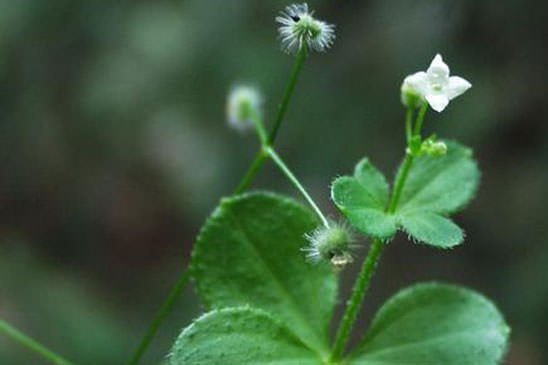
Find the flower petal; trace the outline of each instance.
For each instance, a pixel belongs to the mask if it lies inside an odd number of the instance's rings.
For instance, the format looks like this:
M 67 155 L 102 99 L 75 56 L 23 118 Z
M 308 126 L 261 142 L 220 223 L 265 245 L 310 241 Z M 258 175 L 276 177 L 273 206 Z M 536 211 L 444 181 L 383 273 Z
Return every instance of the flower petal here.
M 425 97 L 430 106 L 436 111 L 439 112 L 443 111 L 449 103 L 449 99 L 446 95 L 442 94 L 429 94 L 425 96 Z
M 412 89 L 417 93 L 424 97 L 428 89 L 428 78 L 427 73 L 423 71 L 420 71 L 408 76 L 404 80 L 404 84 Z
M 441 55 L 437 54 L 434 58 L 429 67 L 427 71 L 428 74 L 435 82 L 442 83 L 448 79 L 450 71 L 448 66 L 444 62 Z
M 462 94 L 472 86 L 468 81 L 463 78 L 456 76 L 450 76 L 448 84 L 444 90 L 444 94 L 451 100 L 458 96 Z

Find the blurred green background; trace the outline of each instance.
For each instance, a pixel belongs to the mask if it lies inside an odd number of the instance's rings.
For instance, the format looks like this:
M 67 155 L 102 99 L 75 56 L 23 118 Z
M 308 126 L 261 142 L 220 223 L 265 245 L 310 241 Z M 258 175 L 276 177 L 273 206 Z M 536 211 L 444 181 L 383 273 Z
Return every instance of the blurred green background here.
M 279 50 L 274 17 L 288 1 L 241 1 L 231 0 L 141 1 L 1 0 L 0 9 L 0 316 L 78 364 L 119 364 L 127 360 L 168 291 L 188 261 L 190 249 L 202 222 L 223 195 L 231 194 L 258 146 L 253 135 L 242 136 L 227 128 L 224 113 L 225 96 L 233 83 L 248 82 L 264 91 L 266 123 L 271 123 L 294 60 Z M 334 217 L 340 216 L 329 199 L 329 184 L 335 176 L 349 173 L 355 163 L 366 154 L 387 174 L 392 176 L 402 155 L 404 111 L 399 101 L 399 87 L 405 75 L 425 68 L 439 51 L 455 73 L 471 81 L 474 88 L 450 104 L 443 114 L 429 113 L 425 128 L 474 147 L 484 176 L 477 198 L 456 220 L 467 232 L 466 244 L 447 252 L 411 244 L 401 237 L 389 245 L 372 286 L 359 326 L 365 327 L 371 314 L 393 291 L 418 280 L 440 280 L 463 284 L 484 292 L 498 304 L 512 327 L 512 345 L 507 364 L 547 364 L 548 298 L 548 126 L 545 115 L 548 91 L 546 2 L 515 0 L 496 1 L 377 0 L 373 1 L 309 1 L 319 18 L 337 24 L 337 43 L 325 54 L 312 54 L 307 61 L 278 140 L 279 151 L 324 209 Z M 201 309 L 191 286 L 156 338 L 143 363 L 155 364 L 163 358 L 177 334 Z M 42 364 L 40 359 L 6 338 L 0 336 L 0 364 Z M 300 198 L 270 163 L 261 172 L 253 187 L 274 189 Z M 341 275 L 346 296 L 357 264 Z

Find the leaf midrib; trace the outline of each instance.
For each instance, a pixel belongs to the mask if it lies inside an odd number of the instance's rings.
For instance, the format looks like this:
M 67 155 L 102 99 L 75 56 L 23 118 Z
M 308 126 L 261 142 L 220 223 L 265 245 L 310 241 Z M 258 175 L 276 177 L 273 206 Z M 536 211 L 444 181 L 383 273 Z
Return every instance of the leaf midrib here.
M 368 195 L 371 200 L 378 204 L 378 206 L 374 208 L 381 210 L 383 210 L 383 209 L 386 204 L 388 199 L 387 195 L 383 191 L 382 196 L 378 196 L 369 190 L 367 185 L 360 179 L 356 176 L 354 176 L 354 178 L 359 184 L 367 195 Z
M 368 356 L 373 354 L 377 355 L 380 353 L 389 352 L 398 349 L 423 345 L 428 343 L 435 342 L 449 338 L 462 335 L 468 333 L 477 333 L 486 332 L 487 330 L 483 328 L 478 328 L 471 330 L 464 330 L 456 331 L 451 333 L 439 335 L 416 341 L 412 341 L 401 344 L 396 346 L 392 346 L 369 352 L 365 351 L 360 354 Z
M 302 309 L 300 308 L 295 300 L 279 278 L 275 274 L 270 268 L 269 266 L 253 243 L 248 234 L 245 230 L 243 225 L 235 214 L 231 214 L 238 229 L 241 232 L 245 242 L 251 249 L 254 254 L 259 260 L 264 268 L 265 268 L 267 273 L 269 273 L 273 280 L 272 280 L 278 288 L 286 302 L 290 304 L 297 316 L 296 316 L 304 327 L 315 337 L 313 342 L 320 343 L 320 344 L 324 342 L 318 336 L 314 328 L 303 318 L 306 318 Z M 313 348 L 308 341 L 302 338 L 299 333 L 294 333 L 308 348 L 315 352 L 321 360 L 323 358 L 322 353 L 318 352 L 319 348 Z M 294 331 L 288 326 L 288 330 Z
M 413 314 L 418 311 L 423 310 L 426 308 L 430 308 L 440 306 L 440 303 L 424 303 L 418 302 L 418 305 L 414 306 L 409 310 L 402 311 L 401 313 L 397 313 L 389 320 L 383 321 L 385 323 L 377 324 L 374 317 L 370 327 L 372 333 L 367 333 L 365 339 L 361 342 L 360 346 L 368 342 L 369 339 L 374 337 L 378 335 L 378 333 L 385 331 L 395 325 L 401 320 Z M 382 317 L 384 311 L 390 311 L 395 304 L 396 303 L 391 303 L 390 307 L 381 308 L 381 311 L 377 312 L 377 316 Z M 447 301 L 447 303 L 451 304 L 451 301 Z M 445 301 L 443 305 L 446 305 Z
M 461 160 L 458 158 L 449 163 L 447 168 L 439 170 L 432 177 L 428 182 L 428 183 L 423 185 L 418 189 L 411 195 L 406 197 L 405 196 L 406 200 L 402 201 L 398 207 L 398 211 L 404 210 L 406 206 L 410 203 L 415 199 L 427 189 L 444 173 L 455 167 L 455 165 Z M 432 211 L 435 212 L 437 211 Z

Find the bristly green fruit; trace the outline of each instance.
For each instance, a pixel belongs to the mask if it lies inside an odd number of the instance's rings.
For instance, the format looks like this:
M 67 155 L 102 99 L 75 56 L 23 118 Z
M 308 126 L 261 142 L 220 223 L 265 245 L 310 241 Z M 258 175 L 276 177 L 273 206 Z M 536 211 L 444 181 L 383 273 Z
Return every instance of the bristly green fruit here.
M 318 226 L 319 222 L 311 211 L 291 199 L 271 193 L 252 193 L 225 199 L 206 222 L 194 247 L 192 262 L 192 272 L 196 282 L 197 290 L 207 307 L 218 308 L 248 305 L 267 311 L 279 318 L 311 348 L 321 353 L 328 354 L 328 331 L 337 292 L 337 278 L 332 269 L 324 265 L 313 265 L 307 262 L 301 250 L 307 243 L 304 235 Z
M 306 252 L 306 257 L 312 262 L 318 264 L 322 262 L 329 262 L 335 269 L 340 271 L 347 265 L 353 262 L 352 253 L 354 238 L 346 224 L 340 224 L 333 222 L 328 227 L 324 226 L 317 227 L 313 232 L 304 235 L 310 244 L 301 250 Z
M 470 149 L 455 142 L 446 142 L 448 152 L 442 156 L 421 155 L 415 158 L 402 192 L 400 201 L 393 214 L 385 213 L 388 202 L 388 185 L 382 174 L 366 159 L 357 164 L 353 177 L 341 177 L 335 180 L 332 186 L 332 199 L 354 227 L 368 235 L 388 241 L 399 229 L 404 231 L 417 241 L 441 248 L 449 248 L 462 243 L 464 236 L 463 231 L 446 216 L 460 209 L 471 200 L 477 190 L 480 174 Z

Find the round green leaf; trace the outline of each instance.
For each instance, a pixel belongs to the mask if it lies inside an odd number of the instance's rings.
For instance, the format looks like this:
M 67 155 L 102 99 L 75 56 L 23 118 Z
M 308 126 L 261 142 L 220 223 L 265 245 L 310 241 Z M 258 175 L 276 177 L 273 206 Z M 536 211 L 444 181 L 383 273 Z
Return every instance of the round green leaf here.
M 455 142 L 447 142 L 447 155 L 440 157 L 434 157 L 426 155 L 415 158 L 402 192 L 397 211 L 402 212 L 416 210 L 424 210 L 442 214 L 452 213 L 463 207 L 474 195 L 477 189 L 480 175 L 476 162 L 472 159 L 472 150 Z
M 505 353 L 509 333 L 509 329 L 502 316 L 493 303 L 478 293 L 459 287 L 434 283 L 414 285 L 402 291 L 390 299 L 377 313 L 363 342 L 358 349 L 351 357 L 348 363 L 366 365 L 400 364 L 415 365 L 421 364 L 468 365 L 495 365 L 500 361 Z
M 374 203 L 375 206 L 384 209 L 388 202 L 389 186 L 384 176 L 376 167 L 372 165 L 368 158 L 364 158 L 355 166 L 354 175 L 355 179 L 361 184 Z
M 426 211 L 410 211 L 399 216 L 399 222 L 406 233 L 416 240 L 427 244 L 441 248 L 450 248 L 463 242 L 464 236 L 463 231 L 449 219 L 434 213 Z
M 280 318 L 305 342 L 312 348 L 323 353 L 328 353 L 328 329 L 336 298 L 337 280 L 335 273 L 326 265 L 315 265 L 307 262 L 300 249 L 307 244 L 304 235 L 318 227 L 318 220 L 310 211 L 293 200 L 272 193 L 254 193 L 225 199 L 206 222 L 194 248 L 192 263 L 192 270 L 199 293 L 207 306 L 215 308 L 249 305 L 268 311 Z
M 344 176 L 336 179 L 332 185 L 332 198 L 336 205 L 347 218 L 354 227 L 368 235 L 384 239 L 392 237 L 396 232 L 396 221 L 394 215 L 389 215 L 384 212 L 388 199 L 388 185 L 383 175 L 371 164 L 366 157 L 356 165 L 354 177 Z
M 255 309 L 238 307 L 212 311 L 200 317 L 192 324 L 184 329 L 174 344 L 169 360 L 169 365 L 200 364 L 216 364 L 223 365 L 258 364 L 319 365 L 323 363 L 296 335 L 266 312 Z

